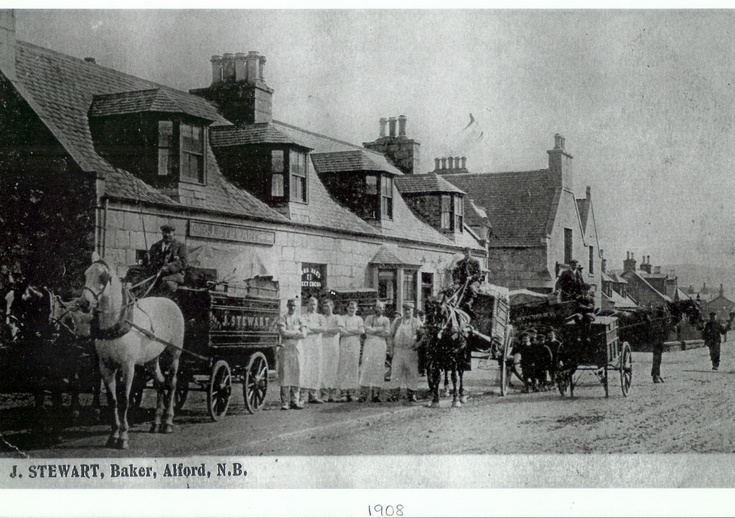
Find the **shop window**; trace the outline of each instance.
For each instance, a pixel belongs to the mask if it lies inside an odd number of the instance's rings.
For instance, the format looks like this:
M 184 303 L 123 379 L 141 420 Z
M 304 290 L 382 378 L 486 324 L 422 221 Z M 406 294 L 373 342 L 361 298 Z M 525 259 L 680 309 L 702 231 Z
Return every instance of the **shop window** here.
M 403 280 L 403 302 L 409 301 L 415 303 L 417 298 L 417 286 L 418 272 L 414 271 L 404 271 Z
M 302 263 L 301 268 L 301 293 L 302 301 L 305 303 L 308 298 L 313 296 L 318 298 L 322 297 L 327 287 L 327 265 L 315 263 Z
M 379 299 L 394 306 L 396 301 L 396 282 L 397 276 L 395 270 L 379 270 L 378 275 L 378 295 Z

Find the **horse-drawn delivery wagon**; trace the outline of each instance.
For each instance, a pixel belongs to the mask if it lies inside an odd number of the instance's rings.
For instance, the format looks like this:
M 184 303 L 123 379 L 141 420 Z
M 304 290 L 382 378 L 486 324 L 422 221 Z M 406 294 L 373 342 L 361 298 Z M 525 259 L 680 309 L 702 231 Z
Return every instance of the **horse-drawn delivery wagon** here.
M 208 411 L 213 420 L 220 420 L 226 413 L 231 399 L 233 378 L 241 380 L 243 396 L 247 410 L 251 413 L 259 411 L 264 405 L 268 387 L 269 371 L 276 369 L 276 350 L 279 338 L 276 325 L 279 314 L 278 283 L 265 279 L 247 282 L 245 286 L 217 285 L 207 289 L 180 288 L 177 292 L 178 301 L 185 319 L 184 351 L 179 369 L 179 377 L 176 394 L 176 408 L 181 409 L 190 389 L 195 388 L 206 391 Z
M 593 372 L 605 389 L 605 396 L 609 395 L 609 372 L 618 371 L 622 393 L 627 397 L 632 381 L 632 354 L 629 344 L 619 339 L 617 318 L 613 316 L 598 316 L 589 305 L 577 300 L 559 301 L 554 297 L 521 290 L 510 293 L 511 305 L 511 318 L 518 336 L 514 345 L 515 359 L 506 358 L 504 369 L 515 372 L 526 384 L 533 383 L 538 378 L 555 383 L 561 395 L 565 396 L 567 389 L 571 395 L 583 371 Z M 524 354 L 532 357 L 524 361 Z

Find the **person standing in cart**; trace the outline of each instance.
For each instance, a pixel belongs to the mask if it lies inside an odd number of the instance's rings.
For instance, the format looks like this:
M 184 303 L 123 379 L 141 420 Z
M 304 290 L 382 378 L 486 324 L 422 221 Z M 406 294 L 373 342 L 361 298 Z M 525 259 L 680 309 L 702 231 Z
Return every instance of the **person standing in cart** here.
M 319 303 L 315 297 L 309 297 L 307 304 L 307 312 L 301 317 L 308 331 L 303 343 L 304 357 L 301 372 L 301 398 L 303 402 L 321 404 L 324 402 L 317 396 L 321 386 L 322 368 L 322 334 L 326 328 L 326 322 L 324 316 L 316 312 Z
M 387 341 L 390 337 L 391 322 L 384 314 L 385 309 L 384 302 L 377 300 L 374 307 L 374 314 L 368 316 L 365 322 L 365 330 L 366 338 L 363 351 L 360 375 L 360 385 L 363 391 L 359 401 L 363 402 L 370 398 L 372 402 L 381 403 L 380 393 L 385 377 L 385 364 L 387 349 Z
M 307 329 L 302 320 L 296 313 L 296 299 L 288 299 L 287 304 L 287 314 L 280 316 L 278 327 L 282 343 L 278 350 L 278 374 L 281 397 L 281 410 L 298 409 L 304 408 L 300 400 L 300 383 L 301 371 L 302 341 L 307 336 Z
M 322 309 L 325 321 L 325 330 L 322 336 L 322 365 L 321 390 L 321 399 L 330 402 L 335 402 L 339 398 L 338 391 L 338 370 L 340 350 L 340 333 L 343 327 L 342 317 L 333 313 L 334 303 L 332 300 L 327 299 L 322 302 Z
M 414 304 L 410 302 L 403 302 L 403 316 L 396 319 L 391 326 L 392 348 L 392 374 L 389 386 L 392 390 L 390 401 L 398 401 L 400 397 L 400 391 L 404 385 L 407 390 L 407 400 L 414 403 L 417 399 L 415 393 L 418 387 L 418 343 L 420 338 L 421 322 L 414 314 Z
M 347 313 L 342 320 L 342 328 L 340 332 L 339 357 L 337 378 L 342 397 L 339 401 L 346 402 L 351 402 L 359 387 L 359 365 L 361 342 L 361 336 L 366 333 L 362 317 L 356 315 L 358 307 L 357 301 L 353 300 L 348 303 Z

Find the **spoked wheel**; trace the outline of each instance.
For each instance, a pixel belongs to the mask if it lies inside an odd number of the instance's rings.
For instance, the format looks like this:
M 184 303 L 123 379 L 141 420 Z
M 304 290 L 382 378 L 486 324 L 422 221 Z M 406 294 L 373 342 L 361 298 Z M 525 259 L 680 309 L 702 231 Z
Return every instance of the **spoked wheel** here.
M 248 411 L 252 414 L 262 409 L 264 405 L 268 386 L 268 366 L 266 358 L 264 354 L 260 352 L 256 352 L 251 357 L 248 363 L 243 384 L 243 394 L 245 403 Z
M 214 421 L 220 421 L 225 415 L 229 406 L 232 389 L 232 377 L 230 368 L 225 360 L 218 360 L 214 365 L 211 372 L 210 382 L 207 394 L 207 403 L 210 416 Z
M 565 397 L 568 389 L 569 391 L 569 396 L 573 398 L 574 380 L 573 376 L 574 372 L 574 369 L 567 365 L 568 361 L 565 360 L 565 352 L 564 347 L 561 343 L 557 348 L 557 353 L 555 369 L 555 381 L 561 396 Z
M 511 373 L 513 366 L 513 357 L 512 353 L 514 336 L 514 329 L 511 325 L 507 326 L 501 355 L 499 359 L 500 375 L 500 395 L 504 396 L 508 394 Z
M 632 383 L 632 372 L 633 370 L 632 353 L 630 346 L 627 342 L 624 341 L 622 351 L 620 369 L 621 383 L 622 393 L 626 398 L 628 394 Z
M 191 381 L 191 374 L 185 371 L 179 373 L 176 389 L 174 395 L 174 407 L 176 412 L 179 412 L 183 407 L 187 399 L 189 391 L 189 385 Z

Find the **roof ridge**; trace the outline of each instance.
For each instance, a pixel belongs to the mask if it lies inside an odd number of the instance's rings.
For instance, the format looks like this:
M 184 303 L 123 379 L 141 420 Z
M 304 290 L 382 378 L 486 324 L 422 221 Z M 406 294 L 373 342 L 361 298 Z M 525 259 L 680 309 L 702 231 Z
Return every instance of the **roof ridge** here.
M 550 172 L 548 168 L 544 169 L 525 171 L 509 171 L 495 172 L 473 173 L 456 173 L 446 174 L 446 175 L 436 171 L 436 170 L 429 173 L 435 173 L 441 176 L 447 176 L 451 177 L 460 176 L 464 177 L 475 176 L 504 175 L 521 174 L 544 173 Z
M 362 151 L 383 157 L 386 155 L 355 144 L 319 133 L 296 126 L 285 122 L 273 119 L 275 120 L 271 121 L 274 123 L 280 124 L 289 128 L 299 131 L 321 138 L 327 139 L 332 141 L 338 143 L 352 147 L 358 151 Z

